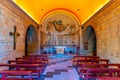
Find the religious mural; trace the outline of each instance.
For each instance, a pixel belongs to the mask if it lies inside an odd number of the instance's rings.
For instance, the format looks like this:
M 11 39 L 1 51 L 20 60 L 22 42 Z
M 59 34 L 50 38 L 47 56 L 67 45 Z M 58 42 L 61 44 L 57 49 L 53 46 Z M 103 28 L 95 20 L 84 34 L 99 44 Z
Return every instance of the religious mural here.
M 53 46 L 51 45 L 55 46 L 59 45 L 60 46 L 64 46 L 69 45 L 67 46 L 71 45 L 69 46 L 74 45 L 79 45 L 79 29 L 78 24 L 73 21 L 75 20 L 70 20 L 72 19 L 66 17 L 62 15 L 62 17 L 65 17 L 63 18 L 59 17 L 58 19 L 50 19 L 47 21 L 46 22 L 43 26 L 43 30 L 45 31 L 42 31 L 42 46 Z M 54 17 L 57 18 L 57 17 L 58 16 Z

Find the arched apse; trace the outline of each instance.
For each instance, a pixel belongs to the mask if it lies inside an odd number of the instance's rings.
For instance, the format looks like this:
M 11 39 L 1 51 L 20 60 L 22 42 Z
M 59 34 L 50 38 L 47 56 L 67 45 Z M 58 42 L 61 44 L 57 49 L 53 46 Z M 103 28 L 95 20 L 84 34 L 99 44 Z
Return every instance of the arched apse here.
M 84 51 L 85 49 L 86 53 L 90 53 L 88 54 L 90 55 L 96 56 L 97 55 L 96 50 L 97 52 L 97 44 L 96 35 L 94 29 L 90 24 L 86 29 L 84 33 L 83 41 L 84 45 Z
M 27 30 L 26 32 L 25 45 L 25 55 L 33 54 L 37 51 L 38 43 L 37 33 L 33 25 L 30 25 Z
M 41 46 L 45 54 L 46 53 L 55 53 L 56 50 L 59 50 L 55 47 L 57 46 L 61 46 L 65 48 L 64 51 L 64 53 L 77 53 L 77 50 L 80 45 L 79 42 L 80 44 L 79 40 L 80 42 L 80 33 L 79 35 L 80 29 L 78 20 L 75 19 L 77 18 L 72 17 L 67 14 L 60 12 L 56 12 L 58 13 L 49 16 L 43 19 L 45 20 L 40 24 L 42 24 L 41 39 Z

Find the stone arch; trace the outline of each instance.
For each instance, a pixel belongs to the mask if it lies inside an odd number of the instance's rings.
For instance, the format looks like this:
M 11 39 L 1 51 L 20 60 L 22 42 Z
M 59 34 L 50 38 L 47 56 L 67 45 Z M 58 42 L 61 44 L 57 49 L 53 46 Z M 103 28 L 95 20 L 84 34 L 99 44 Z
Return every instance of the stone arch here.
M 42 24 L 41 31 L 42 29 L 41 34 L 42 32 L 41 37 L 41 48 L 42 46 L 41 51 L 43 51 L 45 53 L 50 53 L 50 54 L 54 53 L 58 53 L 57 50 L 56 46 L 60 46 L 65 47 L 64 51 L 66 54 L 69 53 L 67 54 L 72 53 L 76 53 L 80 52 L 78 51 L 80 44 L 79 45 L 80 41 L 79 43 L 80 36 L 79 32 L 80 32 L 79 22 L 74 18 L 66 14 L 62 13 L 57 13 L 55 14 L 50 16 L 44 19 L 44 21 L 40 24 Z
M 37 33 L 33 25 L 29 25 L 27 31 L 26 31 L 25 44 L 25 55 L 34 54 L 36 52 L 38 45 L 38 40 Z
M 84 46 L 84 50 L 86 50 L 86 52 L 92 54 L 90 55 L 96 56 L 97 54 L 96 53 L 97 49 L 97 45 L 96 34 L 94 29 L 91 25 L 87 25 L 89 26 L 85 29 L 83 40 Z

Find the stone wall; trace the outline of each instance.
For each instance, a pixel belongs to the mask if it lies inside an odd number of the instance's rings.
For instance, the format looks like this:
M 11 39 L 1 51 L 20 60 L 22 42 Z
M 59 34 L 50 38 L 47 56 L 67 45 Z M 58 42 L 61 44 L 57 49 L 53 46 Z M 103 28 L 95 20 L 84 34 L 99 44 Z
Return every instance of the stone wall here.
M 95 31 L 97 38 L 97 55 L 101 57 L 101 58 L 105 58 L 110 59 L 111 62 L 120 63 L 120 0 L 114 0 L 111 2 L 102 9 L 95 15 L 83 25 L 84 27 L 83 34 L 85 30 L 88 25 L 94 26 L 92 27 L 96 30 Z
M 29 17 L 19 8 L 13 3 L 12 4 L 11 0 L 1 0 L 0 3 L 0 63 L 7 63 L 7 60 L 14 59 L 17 57 L 21 57 L 21 56 L 25 55 L 25 43 L 26 31 L 29 25 L 32 25 L 30 24 L 34 25 L 35 28 L 39 25 L 36 23 Z M 14 30 L 14 26 L 18 27 L 17 28 L 17 32 L 21 34 L 19 35 L 21 36 L 17 37 L 16 50 L 13 50 L 13 36 L 11 36 L 10 37 L 9 32 L 13 32 Z M 36 31 L 38 32 L 37 28 Z

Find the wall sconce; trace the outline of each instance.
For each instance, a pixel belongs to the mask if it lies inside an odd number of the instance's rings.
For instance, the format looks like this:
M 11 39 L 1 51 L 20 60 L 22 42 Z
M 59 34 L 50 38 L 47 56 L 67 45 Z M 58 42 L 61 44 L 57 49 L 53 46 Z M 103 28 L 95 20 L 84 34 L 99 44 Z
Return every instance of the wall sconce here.
M 41 25 L 38 26 L 41 27 L 42 27 L 42 23 Z
M 82 27 L 81 25 L 81 29 L 84 29 L 83 25 Z
M 39 29 L 39 26 L 37 26 L 37 29 Z
M 81 25 L 78 26 L 82 29 L 83 29 L 85 28 Z

